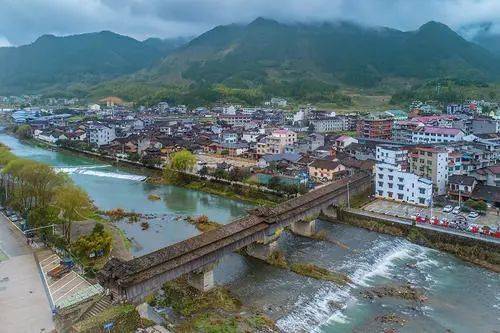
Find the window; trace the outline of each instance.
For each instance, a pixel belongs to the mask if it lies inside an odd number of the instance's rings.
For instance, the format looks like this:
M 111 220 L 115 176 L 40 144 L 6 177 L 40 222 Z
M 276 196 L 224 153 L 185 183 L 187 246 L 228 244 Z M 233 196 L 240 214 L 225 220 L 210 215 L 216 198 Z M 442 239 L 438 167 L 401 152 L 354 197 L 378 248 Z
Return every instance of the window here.
M 383 186 L 383 182 L 380 182 L 379 180 L 378 184 L 381 188 Z
M 421 204 L 425 204 L 425 199 L 423 198 L 419 198 L 419 203 Z
M 426 191 L 425 188 L 419 188 L 419 193 L 421 194 L 425 194 Z
M 404 178 L 400 177 L 398 177 L 398 181 L 402 183 L 403 181 L 404 183 Z
M 388 197 L 392 198 L 393 196 L 393 192 L 388 192 Z
M 388 183 L 388 187 L 391 188 L 393 188 L 393 183 Z
M 379 179 L 383 179 L 383 174 L 378 174 L 379 178 Z
M 398 198 L 399 200 L 403 200 L 404 197 L 403 194 L 398 194 Z
M 401 190 L 405 189 L 404 188 L 404 186 L 400 184 L 399 186 L 398 184 L 398 189 Z
M 388 176 L 389 180 L 393 180 L 394 177 L 391 175 Z

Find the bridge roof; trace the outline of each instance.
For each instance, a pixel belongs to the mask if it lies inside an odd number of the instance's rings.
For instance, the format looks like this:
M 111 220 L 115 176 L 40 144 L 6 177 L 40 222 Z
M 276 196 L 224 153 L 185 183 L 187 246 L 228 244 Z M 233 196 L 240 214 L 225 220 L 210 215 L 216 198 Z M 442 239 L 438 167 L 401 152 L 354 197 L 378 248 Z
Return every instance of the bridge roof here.
M 359 181 L 365 179 L 367 175 L 361 173 L 347 179 L 343 179 L 334 183 L 327 185 L 303 195 L 289 200 L 273 208 L 261 207 L 253 210 L 250 215 L 239 219 L 214 230 L 206 232 L 196 236 L 145 255 L 125 262 L 115 259 L 110 260 L 99 273 L 100 277 L 106 280 L 115 280 L 118 284 L 125 285 L 142 281 L 187 263 L 252 235 L 269 227 L 268 225 L 287 218 L 310 208 L 311 205 L 317 205 L 329 198 L 328 194 L 334 195 L 335 191 L 344 187 L 348 182 L 354 185 Z
M 100 273 L 104 277 L 109 278 L 116 277 L 125 282 L 126 277 L 152 268 L 156 266 L 170 262 L 174 267 L 182 261 L 182 256 L 189 254 L 194 254 L 195 250 L 201 249 L 225 239 L 231 242 L 237 241 L 239 237 L 247 235 L 240 235 L 241 232 L 251 228 L 253 232 L 264 229 L 263 218 L 252 215 L 250 215 L 211 231 L 206 232 L 196 236 L 174 244 L 137 258 L 125 262 L 115 259 L 109 262 Z

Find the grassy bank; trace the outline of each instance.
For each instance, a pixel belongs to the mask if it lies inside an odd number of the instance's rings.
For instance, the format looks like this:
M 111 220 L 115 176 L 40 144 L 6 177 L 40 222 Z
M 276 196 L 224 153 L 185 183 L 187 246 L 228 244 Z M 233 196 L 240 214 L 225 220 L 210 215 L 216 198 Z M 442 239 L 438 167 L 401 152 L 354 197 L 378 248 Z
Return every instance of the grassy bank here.
M 177 316 L 174 320 L 175 332 L 245 332 L 278 332 L 273 321 L 263 314 L 250 308 L 244 307 L 241 302 L 225 288 L 218 287 L 208 292 L 203 293 L 190 286 L 185 279 L 177 279 L 179 280 L 169 281 L 163 286 L 164 296 L 154 300 L 154 305 L 166 306 L 171 308 Z
M 134 332 L 141 327 L 147 326 L 147 324 L 142 321 L 137 311 L 133 305 L 126 304 L 126 305 L 113 306 L 105 310 L 96 316 L 87 319 L 76 324 L 72 327 L 72 331 L 80 333 L 85 333 L 104 332 L 103 327 L 105 323 L 114 322 L 113 331 L 118 332 Z
M 187 179 L 182 181 L 167 179 L 161 176 L 149 177 L 147 182 L 158 185 L 172 185 L 181 187 L 192 190 L 204 192 L 228 198 L 234 200 L 245 202 L 258 206 L 272 206 L 287 199 L 276 195 L 237 185 L 229 185 L 210 180 L 205 180 L 192 176 Z
M 194 217 L 188 216 L 186 219 L 187 222 L 195 226 L 199 231 L 204 232 L 210 231 L 218 228 L 222 225 L 218 223 L 210 220 L 209 219 L 206 215 L 200 215 L 202 216 Z
M 310 263 L 295 263 L 290 266 L 291 271 L 295 273 L 300 275 L 309 277 L 320 280 L 324 280 L 333 282 L 338 285 L 345 285 L 351 282 L 350 278 L 347 275 L 329 270 L 325 268 L 320 267 Z

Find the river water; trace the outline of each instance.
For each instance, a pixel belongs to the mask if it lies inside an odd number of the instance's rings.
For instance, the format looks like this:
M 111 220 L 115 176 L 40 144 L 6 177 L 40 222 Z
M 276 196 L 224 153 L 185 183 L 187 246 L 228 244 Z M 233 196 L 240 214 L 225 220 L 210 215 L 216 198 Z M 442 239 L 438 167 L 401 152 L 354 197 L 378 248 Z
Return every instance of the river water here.
M 246 304 L 262 309 L 275 319 L 283 332 L 382 332 L 390 328 L 402 332 L 500 332 L 500 275 L 458 260 L 450 255 L 413 244 L 403 239 L 343 225 L 336 225 L 320 221 L 318 225 L 332 238 L 346 245 L 341 247 L 329 242 L 313 240 L 284 233 L 278 241 L 289 262 L 311 262 L 349 275 L 353 282 L 347 286 L 339 287 L 332 283 L 307 278 L 265 264 L 257 260 L 234 254 L 224 257 L 215 270 L 216 282 L 227 286 Z M 0 142 L 10 146 L 15 154 L 50 164 L 70 174 L 74 181 L 86 190 L 99 208 L 107 210 L 120 207 L 142 213 L 156 214 L 147 231 L 142 231 L 137 224 L 122 223 L 118 225 L 133 242 L 132 254 L 137 256 L 190 237 L 199 233 L 193 226 L 178 220 L 177 216 L 206 214 L 215 221 L 226 223 L 244 214 L 249 205 L 219 197 L 172 186 L 154 186 L 139 181 L 138 174 L 83 157 L 61 152 L 54 152 L 26 145 L 7 135 L 0 133 Z M 421 304 L 392 298 L 368 300 L 360 293 L 368 287 L 409 282 L 422 289 L 429 300 Z M 405 320 L 405 324 L 383 323 L 377 317 L 393 313 Z M 149 201 L 147 196 L 152 193 L 161 195 L 162 201 Z

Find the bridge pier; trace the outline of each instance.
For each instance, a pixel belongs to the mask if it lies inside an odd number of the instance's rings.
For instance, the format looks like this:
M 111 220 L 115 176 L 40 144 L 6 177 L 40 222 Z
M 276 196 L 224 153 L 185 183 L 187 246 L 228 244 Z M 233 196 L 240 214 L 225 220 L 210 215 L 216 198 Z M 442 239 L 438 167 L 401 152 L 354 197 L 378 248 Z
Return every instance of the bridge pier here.
M 309 237 L 313 236 L 316 232 L 316 219 L 315 219 L 311 221 L 302 221 L 292 222 L 290 226 L 291 231 L 295 234 L 307 237 Z
M 206 267 L 189 273 L 188 274 L 187 283 L 199 291 L 205 292 L 210 290 L 215 287 L 214 276 L 214 265 L 210 265 Z
M 276 240 L 268 243 L 262 243 L 256 242 L 251 244 L 246 247 L 246 251 L 248 255 L 265 261 L 270 257 L 272 253 L 276 251 L 278 247 L 277 241 Z

